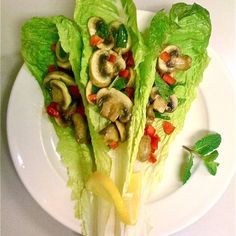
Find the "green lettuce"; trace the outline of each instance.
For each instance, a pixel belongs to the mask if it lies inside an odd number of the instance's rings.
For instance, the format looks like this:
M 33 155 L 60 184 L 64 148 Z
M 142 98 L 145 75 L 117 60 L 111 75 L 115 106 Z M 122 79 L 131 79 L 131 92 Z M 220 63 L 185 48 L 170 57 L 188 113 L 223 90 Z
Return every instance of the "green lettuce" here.
M 27 66 L 40 86 L 42 90 L 45 100 L 45 106 L 51 102 L 51 98 L 47 91 L 43 85 L 43 80 L 48 72 L 48 66 L 52 64 L 56 64 L 55 54 L 51 51 L 51 46 L 59 40 L 65 52 L 69 53 L 69 59 L 77 82 L 80 78 L 80 72 L 82 44 L 80 33 L 76 24 L 70 20 L 62 16 L 46 18 L 33 18 L 25 23 L 22 28 L 21 35 L 22 47 L 21 51 L 25 62 Z M 91 145 L 82 144 L 78 144 L 75 138 L 73 129 L 69 127 L 65 128 L 61 128 L 55 123 L 54 119 L 50 119 L 52 122 L 59 140 L 57 146 L 57 150 L 61 157 L 62 161 L 68 172 L 68 185 L 72 191 L 72 198 L 75 202 L 75 211 L 76 217 L 84 219 L 86 210 L 84 207 L 87 203 L 88 199 L 83 197 L 85 191 L 85 184 L 94 167 L 93 153 Z
M 163 119 L 155 119 L 153 124 L 156 129 L 157 134 L 162 138 L 158 150 L 157 159 L 158 157 L 158 165 L 146 164 L 144 168 L 145 170 L 146 180 L 149 185 L 149 190 L 153 187 L 151 183 L 159 180 L 162 174 L 164 162 L 168 154 L 169 146 L 174 139 L 178 132 L 182 129 L 186 115 L 192 103 L 196 96 L 196 90 L 203 77 L 203 73 L 208 64 L 209 60 L 207 53 L 207 48 L 211 32 L 211 23 L 209 14 L 207 10 L 197 4 L 189 5 L 183 3 L 179 3 L 173 5 L 169 13 L 165 12 L 164 10 L 160 11 L 154 16 L 148 29 L 145 34 L 146 44 L 149 49 L 149 52 L 141 66 L 141 76 L 146 79 L 143 81 L 142 90 L 144 90 L 145 96 L 149 96 L 151 88 L 157 75 L 155 69 L 156 61 L 161 51 L 168 45 L 175 45 L 180 48 L 182 53 L 188 55 L 192 58 L 192 67 L 186 71 L 177 73 L 175 77 L 177 81 L 177 84 L 174 88 L 174 92 L 179 100 L 183 101 L 182 102 L 173 113 L 167 113 L 171 120 L 169 120 L 176 128 L 174 132 L 170 135 L 165 134 L 162 127 Z

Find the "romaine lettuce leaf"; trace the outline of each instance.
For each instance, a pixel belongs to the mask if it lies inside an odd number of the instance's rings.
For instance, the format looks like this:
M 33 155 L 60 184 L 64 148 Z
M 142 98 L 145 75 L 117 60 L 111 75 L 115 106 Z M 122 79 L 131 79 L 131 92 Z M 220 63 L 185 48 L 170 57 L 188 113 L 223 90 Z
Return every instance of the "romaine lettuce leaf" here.
M 158 160 L 158 164 L 155 165 L 151 164 L 144 165 L 146 178 L 151 190 L 152 187 L 151 182 L 159 180 L 163 169 L 164 162 L 168 154 L 169 145 L 183 126 L 186 115 L 192 103 L 196 96 L 196 90 L 203 77 L 203 73 L 208 64 L 209 60 L 207 53 L 207 48 L 211 32 L 211 26 L 210 17 L 208 11 L 197 4 L 189 5 L 183 3 L 173 4 L 169 14 L 162 10 L 155 15 L 152 20 L 149 28 L 145 36 L 146 44 L 149 49 L 149 54 L 141 66 L 141 74 L 145 79 L 142 89 L 145 90 L 146 86 L 153 85 L 156 73 L 154 65 L 161 51 L 168 45 L 175 45 L 180 48 L 182 53 L 188 55 L 192 58 L 192 67 L 186 71 L 177 73 L 175 77 L 177 81 L 177 86 L 174 87 L 174 92 L 178 99 L 182 99 L 182 102 L 173 113 L 169 113 L 170 121 L 177 129 L 169 136 L 164 133 L 162 126 L 163 119 L 155 119 L 154 125 L 158 134 L 161 138 L 157 156 Z M 178 86 L 178 84 L 185 84 L 182 86 Z M 152 66 L 149 65 L 153 62 Z
M 69 53 L 69 57 L 76 80 L 79 80 L 80 64 L 82 45 L 81 37 L 76 24 L 70 20 L 62 16 L 46 18 L 34 18 L 28 21 L 23 25 L 21 35 L 22 45 L 22 49 L 21 51 L 25 62 L 39 84 L 42 90 L 45 100 L 45 104 L 49 104 L 51 102 L 51 98 L 43 85 L 43 80 L 48 71 L 48 65 L 55 64 L 55 56 L 51 49 L 52 44 L 56 43 L 59 39 L 64 50 Z M 52 118 L 52 122 L 59 140 L 57 146 L 57 150 L 61 157 L 62 161 L 68 172 L 68 185 L 72 191 L 72 199 L 76 201 L 75 208 L 75 213 L 78 218 L 83 217 L 85 211 L 84 207 L 86 204 L 87 199 L 82 197 L 82 193 L 87 190 L 84 189 L 89 175 L 93 172 L 94 165 L 92 149 L 91 145 L 78 144 L 74 136 L 74 132 L 71 127 L 63 128 L 59 127 Z
M 130 0 L 127 1 L 121 0 L 110 1 L 112 0 L 99 1 L 91 0 L 93 1 L 77 0 L 74 15 L 75 20 L 81 30 L 84 46 L 82 61 L 81 78 L 80 83 L 85 87 L 89 79 L 88 71 L 89 61 L 93 50 L 89 43 L 90 37 L 87 26 L 88 21 L 90 17 L 95 16 L 101 17 L 105 22 L 109 23 L 117 20 L 125 24 L 131 36 L 132 45 L 131 46 L 135 62 L 136 78 L 136 88 L 138 88 L 139 79 L 140 79 L 138 67 L 143 58 L 143 44 L 142 39 L 137 27 L 136 10 L 134 3 Z M 90 125 L 90 130 L 95 156 L 97 170 L 110 175 L 111 169 L 111 159 L 109 154 L 109 150 L 98 133 L 101 129 L 103 124 L 105 125 L 104 119 L 100 115 L 97 108 L 93 105 L 84 102 L 88 112 L 88 118 Z M 129 169 L 130 157 L 131 154 L 127 149 L 122 159 L 120 157 L 118 160 L 120 167 L 116 180 L 116 184 L 121 190 L 125 181 Z M 132 127 L 132 120 L 131 122 L 128 142 L 130 143 L 134 136 L 132 130 L 137 126 Z M 122 149 L 123 145 L 117 149 Z M 139 89 L 136 89 L 138 95 Z

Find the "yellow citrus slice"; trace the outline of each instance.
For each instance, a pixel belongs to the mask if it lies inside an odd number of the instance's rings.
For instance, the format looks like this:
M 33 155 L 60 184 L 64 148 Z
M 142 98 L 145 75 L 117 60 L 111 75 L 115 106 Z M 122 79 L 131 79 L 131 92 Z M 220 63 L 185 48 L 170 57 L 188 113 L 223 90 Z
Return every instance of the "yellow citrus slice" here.
M 136 173 L 132 175 L 130 184 L 128 188 L 128 192 L 125 195 L 124 200 L 122 197 L 118 189 L 110 177 L 100 172 L 94 172 L 90 177 L 86 184 L 87 190 L 100 197 L 102 197 L 109 201 L 113 203 L 121 221 L 127 225 L 131 225 L 135 224 L 137 219 L 138 211 L 140 188 L 140 181 L 141 177 L 140 174 Z

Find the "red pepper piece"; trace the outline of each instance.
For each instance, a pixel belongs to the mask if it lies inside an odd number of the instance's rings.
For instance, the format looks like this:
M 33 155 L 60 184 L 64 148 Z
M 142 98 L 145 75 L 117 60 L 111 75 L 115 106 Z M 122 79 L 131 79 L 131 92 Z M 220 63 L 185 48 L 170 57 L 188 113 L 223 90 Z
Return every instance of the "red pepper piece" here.
M 73 86 L 69 86 L 69 91 L 73 98 L 80 98 L 81 96 L 77 85 L 71 85 Z
M 160 58 L 165 62 L 167 62 L 171 60 L 171 56 L 168 52 L 164 51 L 164 52 L 160 54 Z
M 49 104 L 46 109 L 49 116 L 59 118 L 60 116 L 60 114 L 58 110 L 58 103 L 54 102 L 53 102 Z
M 152 138 L 155 134 L 156 130 L 155 129 L 152 125 L 148 125 L 145 127 L 144 134 L 150 136 Z
M 51 49 L 54 53 L 56 50 L 56 43 L 53 43 L 51 46 Z
M 154 134 L 151 138 L 151 144 L 152 150 L 153 152 L 158 149 L 158 143 L 160 140 L 159 136 L 155 135 Z
M 116 61 L 116 56 L 112 54 L 108 57 L 108 59 L 107 60 L 112 63 L 115 63 Z
M 130 71 L 126 69 L 125 70 L 121 70 L 119 73 L 119 76 L 125 78 L 127 78 L 127 80 L 130 76 Z
M 172 76 L 171 77 L 169 73 L 165 73 L 162 78 L 168 85 L 173 85 L 177 82 L 176 81 Z
M 76 111 L 76 113 L 77 111 L 80 115 L 85 116 L 85 109 L 82 103 L 80 103 L 77 108 Z
M 57 67 L 55 65 L 51 65 L 48 67 L 48 71 L 49 73 L 57 70 Z
M 166 121 L 164 121 L 163 124 L 163 129 L 166 134 L 169 135 L 174 131 L 176 127 L 171 124 L 170 122 Z
M 90 44 L 92 47 L 96 46 L 100 44 L 105 40 L 100 37 L 96 35 L 92 35 L 94 36 L 91 36 L 90 40 Z
M 95 103 L 97 98 L 97 94 L 90 94 L 89 96 L 88 94 L 88 99 L 93 103 Z
M 154 153 L 151 153 L 149 158 L 149 162 L 153 163 L 153 164 L 157 161 L 156 157 Z
M 128 96 L 128 97 L 132 99 L 134 96 L 134 88 L 132 87 L 126 87 L 125 90 Z
M 119 145 L 119 143 L 118 142 L 113 141 L 107 145 L 112 149 L 116 149 Z
M 122 55 L 123 58 L 126 62 L 126 66 L 129 67 L 134 67 L 135 63 L 134 64 L 134 59 L 132 53 L 132 51 L 129 51 L 125 53 Z

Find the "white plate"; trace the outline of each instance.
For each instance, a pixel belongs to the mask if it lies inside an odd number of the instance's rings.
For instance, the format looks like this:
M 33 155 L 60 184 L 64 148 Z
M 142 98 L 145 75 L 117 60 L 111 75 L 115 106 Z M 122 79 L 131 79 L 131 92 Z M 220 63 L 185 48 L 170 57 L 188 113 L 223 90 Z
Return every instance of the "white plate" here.
M 213 50 L 209 50 L 211 61 L 204 75 L 204 79 L 200 86 L 198 96 L 189 112 L 183 129 L 176 139 L 171 147 L 170 154 L 166 164 L 166 172 L 158 191 L 155 195 L 152 203 L 147 204 L 146 209 L 151 209 L 150 224 L 154 226 L 149 235 L 164 236 L 177 231 L 199 219 L 217 200 L 224 192 L 232 176 L 236 166 L 236 161 L 233 148 L 235 141 L 234 132 L 235 128 L 234 93 L 228 72 L 224 68 L 220 60 Z M 66 185 L 66 172 L 55 149 L 56 148 L 57 138 L 52 126 L 43 110 L 43 97 L 36 81 L 31 75 L 25 65 L 23 65 L 14 84 L 8 106 L 7 123 L 8 140 L 13 161 L 19 176 L 29 192 L 38 203 L 44 209 L 53 217 L 63 224 L 76 232 L 80 232 L 80 222 L 74 218 L 73 203 L 70 199 L 70 190 Z M 181 144 L 190 144 L 207 130 L 219 132 L 222 136 L 222 143 L 219 149 L 220 154 L 219 159 L 220 164 L 218 172 L 215 177 L 208 174 L 204 166 L 198 164 L 192 177 L 186 185 L 181 186 L 177 176 L 182 155 Z M 138 11 L 138 22 L 142 30 L 147 25 L 152 15 L 150 12 Z

